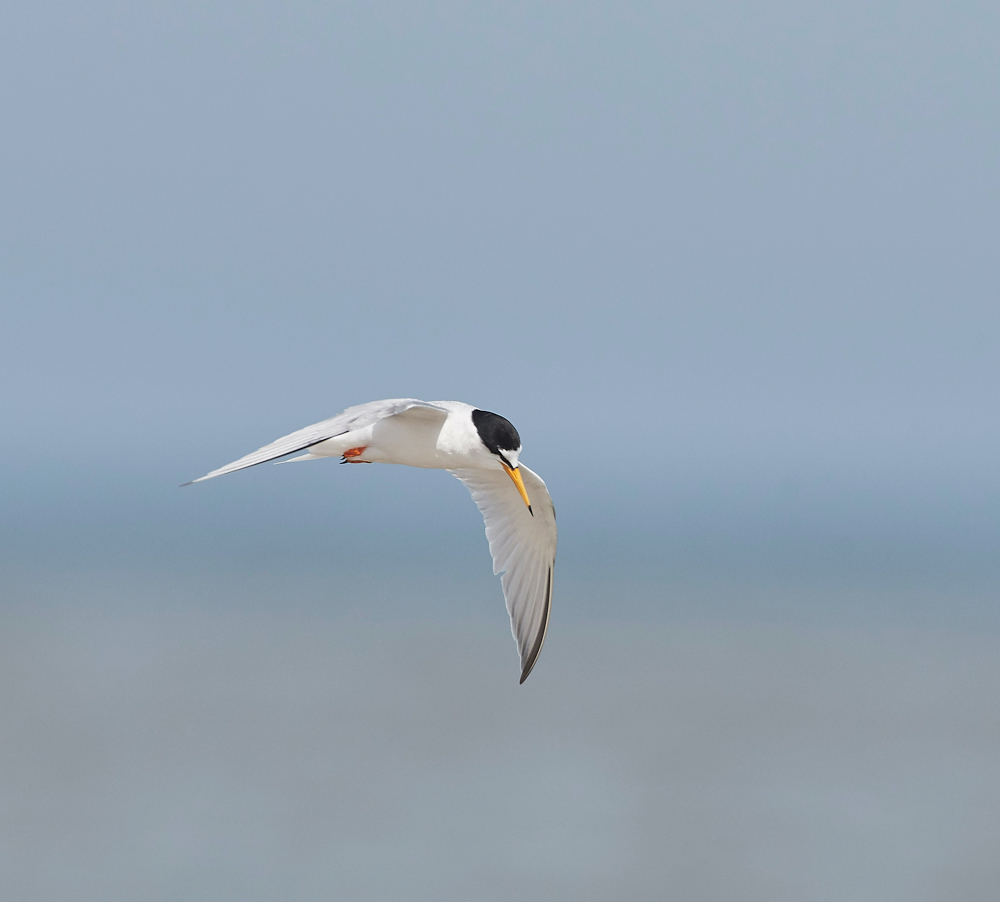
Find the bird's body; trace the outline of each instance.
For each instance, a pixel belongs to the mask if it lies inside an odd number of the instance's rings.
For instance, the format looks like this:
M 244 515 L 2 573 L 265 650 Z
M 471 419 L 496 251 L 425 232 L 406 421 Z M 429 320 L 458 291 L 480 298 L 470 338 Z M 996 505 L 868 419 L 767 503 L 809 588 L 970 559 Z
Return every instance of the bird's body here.
M 340 457 L 355 448 L 364 448 L 363 453 L 347 458 L 350 462 L 391 463 L 423 468 L 446 469 L 492 465 L 491 456 L 474 429 L 467 428 L 471 423 L 472 406 L 458 402 L 432 402 L 434 407 L 414 407 L 379 420 L 374 423 L 321 442 L 309 449 L 309 457 Z
M 502 586 L 522 661 L 521 683 L 533 667 L 545 638 L 549 619 L 556 540 L 555 512 L 543 480 L 518 462 L 522 444 L 515 428 L 504 418 L 464 403 L 451 401 L 425 402 L 414 399 L 396 399 L 368 403 L 349 408 L 336 416 L 290 434 L 203 477 L 198 482 L 306 450 L 296 461 L 340 457 L 344 463 L 389 463 L 448 470 L 465 484 L 483 515 L 495 572 L 502 575 Z

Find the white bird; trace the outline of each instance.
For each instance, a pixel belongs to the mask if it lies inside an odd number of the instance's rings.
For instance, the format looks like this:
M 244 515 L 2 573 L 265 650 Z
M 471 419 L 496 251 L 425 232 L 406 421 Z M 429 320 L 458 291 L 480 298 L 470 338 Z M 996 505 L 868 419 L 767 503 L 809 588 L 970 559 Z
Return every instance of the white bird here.
M 305 450 L 306 454 L 280 463 L 338 457 L 345 463 L 389 463 L 448 470 L 466 485 L 483 516 L 495 574 L 500 576 L 513 634 L 520 651 L 521 684 L 534 666 L 545 639 L 549 622 L 557 536 L 555 511 L 544 481 L 519 461 L 521 442 L 515 427 L 502 416 L 455 401 L 426 402 L 414 399 L 391 399 L 353 406 L 333 417 L 291 433 L 192 482 L 199 482 Z

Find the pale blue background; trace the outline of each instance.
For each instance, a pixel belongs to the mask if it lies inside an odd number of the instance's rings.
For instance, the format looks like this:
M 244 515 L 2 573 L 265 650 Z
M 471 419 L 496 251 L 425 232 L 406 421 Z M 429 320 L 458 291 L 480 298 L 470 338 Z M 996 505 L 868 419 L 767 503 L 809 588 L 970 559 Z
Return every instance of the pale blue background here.
M 43 3 L 8 3 L 0 27 L 0 369 L 3 434 L 0 645 L 0 891 L 29 900 L 416 899 L 995 900 L 1000 878 L 998 507 L 1000 12 L 988 3 L 225 3 Z M 446 474 L 382 467 L 268 466 L 182 491 L 177 485 L 350 404 L 391 396 L 460 399 L 505 414 L 522 432 L 525 461 L 548 481 L 559 511 L 561 542 L 552 632 L 535 674 L 518 689 L 516 659 L 475 507 Z

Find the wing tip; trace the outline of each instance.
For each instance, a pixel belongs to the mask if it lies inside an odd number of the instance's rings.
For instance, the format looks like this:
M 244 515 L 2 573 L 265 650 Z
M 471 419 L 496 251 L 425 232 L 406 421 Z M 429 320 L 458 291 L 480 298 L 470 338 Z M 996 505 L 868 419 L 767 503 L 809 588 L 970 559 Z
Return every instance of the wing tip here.
M 533 646 L 524 664 L 518 685 L 523 684 L 534 668 L 546 638 L 550 617 L 553 574 L 551 565 L 549 569 L 546 590 L 546 595 L 541 627 Z
M 538 655 L 541 649 L 539 644 L 537 649 L 523 668 L 519 680 L 519 685 L 522 685 L 526 680 L 532 671 L 538 658 Z
M 524 683 L 532 671 L 537 661 L 544 639 L 544 630 L 539 640 L 541 641 L 536 642 L 536 646 L 533 650 L 531 655 L 523 667 L 519 680 L 519 686 Z

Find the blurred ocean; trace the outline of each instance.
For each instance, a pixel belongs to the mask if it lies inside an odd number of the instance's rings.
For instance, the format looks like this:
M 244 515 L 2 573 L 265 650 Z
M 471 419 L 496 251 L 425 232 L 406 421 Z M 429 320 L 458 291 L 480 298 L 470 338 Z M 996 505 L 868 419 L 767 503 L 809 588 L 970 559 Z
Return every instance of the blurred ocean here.
M 726 610 L 760 611 L 764 594 L 722 588 L 685 601 L 683 589 L 661 590 L 664 610 L 686 611 L 678 616 L 581 618 L 572 608 L 585 586 L 561 585 L 548 642 L 536 673 L 519 688 L 514 648 L 493 580 L 333 580 L 118 572 L 7 577 L 0 626 L 0 861 L 0 880 L 9 899 L 138 900 L 446 900 L 662 898 L 791 900 L 991 900 L 998 880 L 1000 776 L 995 765 L 1000 719 L 1000 633 L 882 623 L 807 624 L 807 617 L 722 617 Z M 651 588 L 620 583 L 600 589 L 605 603 L 622 605 Z M 799 592 L 782 610 L 821 608 L 837 599 Z M 932 603 L 943 608 L 962 601 L 942 593 Z

